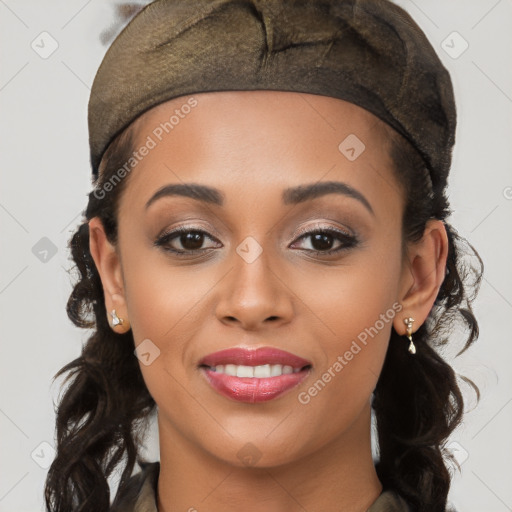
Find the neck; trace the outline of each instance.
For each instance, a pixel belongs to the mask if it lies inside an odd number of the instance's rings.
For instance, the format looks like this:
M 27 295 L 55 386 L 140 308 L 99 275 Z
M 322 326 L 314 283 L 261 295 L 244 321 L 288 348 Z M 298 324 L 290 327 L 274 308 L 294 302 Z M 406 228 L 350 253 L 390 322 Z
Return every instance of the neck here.
M 378 479 L 372 459 L 370 433 L 370 409 L 369 405 L 348 431 L 331 443 L 297 460 L 278 466 L 261 467 L 237 466 L 212 456 L 168 426 L 159 417 L 160 449 L 160 471 L 158 483 L 158 512 L 197 511 L 214 511 L 233 512 L 241 510 L 248 512 L 260 511 L 263 503 L 267 512 L 303 512 L 307 510 L 322 510 L 350 512 L 363 512 L 374 502 L 382 491 L 382 485 Z

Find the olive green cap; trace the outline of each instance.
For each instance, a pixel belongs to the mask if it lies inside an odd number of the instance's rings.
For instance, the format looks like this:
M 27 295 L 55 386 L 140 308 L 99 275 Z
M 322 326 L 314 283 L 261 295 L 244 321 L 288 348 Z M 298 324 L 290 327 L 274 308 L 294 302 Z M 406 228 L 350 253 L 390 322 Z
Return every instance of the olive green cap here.
M 201 2 L 186 0 L 157 0 L 142 9 L 116 38 L 106 53 L 94 80 L 90 96 L 88 118 L 92 171 L 96 177 L 100 161 L 110 142 L 137 117 L 158 104 L 180 96 L 211 91 L 242 90 L 266 90 L 291 91 L 329 96 L 351 102 L 369 111 L 390 125 L 412 143 L 426 162 L 435 190 L 445 186 L 455 139 L 456 113 L 452 83 L 449 74 L 422 30 L 404 10 L 387 0 L 210 0 Z

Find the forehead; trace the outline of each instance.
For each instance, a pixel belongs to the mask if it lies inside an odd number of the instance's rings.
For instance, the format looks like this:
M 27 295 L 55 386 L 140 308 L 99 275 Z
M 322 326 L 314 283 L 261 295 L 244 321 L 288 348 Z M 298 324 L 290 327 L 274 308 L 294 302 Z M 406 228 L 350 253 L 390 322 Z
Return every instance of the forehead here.
M 298 137 L 302 135 L 315 141 L 315 132 L 323 137 L 329 133 L 340 135 L 346 130 L 352 130 L 363 136 L 384 138 L 384 122 L 362 107 L 340 99 L 321 95 L 283 91 L 256 90 L 254 91 L 222 91 L 201 93 L 175 98 L 150 109 L 142 115 L 133 123 L 140 138 L 152 134 L 159 139 L 160 125 L 167 123 L 168 130 L 163 129 L 162 137 L 172 132 L 174 139 L 188 134 L 187 127 L 193 129 L 206 122 L 217 129 L 223 128 L 227 133 L 230 129 L 239 133 L 244 128 L 250 128 L 251 123 L 260 123 L 268 133 L 286 128 L 290 135 Z M 307 124 L 296 125 L 292 122 L 299 119 Z
M 394 180 L 388 153 L 388 145 L 382 121 L 366 110 L 351 103 L 331 97 L 282 91 L 223 91 L 176 98 L 152 109 L 138 118 L 134 125 L 135 140 L 134 150 L 150 147 L 131 173 L 125 196 L 130 205 L 146 200 L 155 189 L 163 183 L 198 182 L 225 189 L 227 194 L 238 194 L 242 188 L 247 195 L 258 192 L 262 201 L 270 193 L 294 184 L 339 179 L 364 188 L 380 174 L 381 185 L 388 186 Z

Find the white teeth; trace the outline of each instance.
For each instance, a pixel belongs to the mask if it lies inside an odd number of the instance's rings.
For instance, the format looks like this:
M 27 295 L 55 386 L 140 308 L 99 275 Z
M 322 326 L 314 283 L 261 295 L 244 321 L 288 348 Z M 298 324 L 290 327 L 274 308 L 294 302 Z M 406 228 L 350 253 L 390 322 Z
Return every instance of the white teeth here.
M 280 365 L 272 365 L 271 368 L 271 376 L 278 376 L 282 374 L 282 366 Z
M 254 367 L 246 366 L 239 365 L 238 367 L 237 365 L 236 373 L 237 377 L 254 377 Z
M 266 364 L 268 365 L 262 365 L 254 367 L 254 369 L 253 376 L 257 378 L 267 378 L 271 376 L 271 370 L 270 365 Z
M 218 373 L 222 373 L 227 375 L 240 377 L 267 378 L 300 372 L 300 368 L 294 368 L 289 365 L 276 364 L 272 365 L 268 364 L 256 366 L 249 366 L 241 365 L 227 364 L 225 365 L 217 365 L 214 370 Z
M 283 374 L 289 374 L 293 373 L 293 368 L 291 366 L 285 365 L 282 370 L 283 372 Z
M 231 376 L 236 376 L 237 374 L 237 369 L 236 365 L 231 364 L 227 364 L 224 368 L 224 373 Z M 222 364 L 221 366 L 216 367 L 216 369 L 218 368 L 222 368 Z

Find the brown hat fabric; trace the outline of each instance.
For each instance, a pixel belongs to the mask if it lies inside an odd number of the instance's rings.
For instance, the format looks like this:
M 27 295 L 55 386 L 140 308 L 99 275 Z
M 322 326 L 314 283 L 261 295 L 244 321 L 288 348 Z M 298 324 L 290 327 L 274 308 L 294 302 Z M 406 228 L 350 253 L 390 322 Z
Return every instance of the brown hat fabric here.
M 144 112 L 161 103 L 176 97 L 210 91 L 237 90 L 268 90 L 291 91 L 324 95 L 352 102 L 373 113 L 402 134 L 422 155 L 430 171 L 434 189 L 445 186 L 455 139 L 456 111 L 450 76 L 423 32 L 404 10 L 387 0 L 211 0 L 199 2 L 188 0 L 156 0 L 141 10 L 113 42 L 100 65 L 93 84 L 89 104 L 89 132 L 92 169 L 96 177 L 102 156 L 112 139 Z

